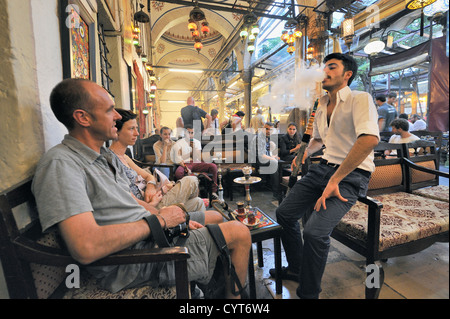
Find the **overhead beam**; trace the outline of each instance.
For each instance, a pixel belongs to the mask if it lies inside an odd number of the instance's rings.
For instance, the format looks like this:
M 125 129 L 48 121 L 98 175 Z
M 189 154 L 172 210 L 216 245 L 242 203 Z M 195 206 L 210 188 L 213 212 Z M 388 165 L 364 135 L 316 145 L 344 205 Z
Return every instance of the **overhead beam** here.
M 161 91 L 181 91 L 198 92 L 214 92 L 225 91 L 227 90 L 203 89 L 171 89 L 173 88 L 168 89 L 162 88 L 164 89 L 159 88 L 156 90 Z
M 212 10 L 229 12 L 246 15 L 250 12 L 254 13 L 256 16 L 261 17 L 283 20 L 287 20 L 291 18 L 289 12 L 284 15 L 275 15 L 266 13 L 258 10 L 254 8 L 237 5 L 225 3 L 221 3 L 213 6 L 209 0 L 208 3 L 202 3 L 200 0 L 198 3 L 198 7 Z M 163 0 L 159 2 L 162 2 L 176 4 L 183 6 L 192 6 L 196 5 L 191 1 L 177 0 Z M 300 5 L 296 5 L 303 8 L 315 8 L 314 6 Z M 267 4 L 274 5 L 274 3 L 267 1 Z M 278 6 L 281 6 L 281 3 L 278 3 Z M 285 6 L 290 6 L 290 4 L 288 5 Z M 260 1 L 261 3 L 264 1 Z
M 199 71 L 208 72 L 222 72 L 235 73 L 239 73 L 243 71 L 238 70 L 231 70 L 215 69 L 211 69 L 195 68 L 197 69 L 184 68 L 168 66 L 160 66 L 156 65 L 152 67 L 155 68 L 167 69 L 171 69 L 178 70 L 176 69 L 186 70 Z

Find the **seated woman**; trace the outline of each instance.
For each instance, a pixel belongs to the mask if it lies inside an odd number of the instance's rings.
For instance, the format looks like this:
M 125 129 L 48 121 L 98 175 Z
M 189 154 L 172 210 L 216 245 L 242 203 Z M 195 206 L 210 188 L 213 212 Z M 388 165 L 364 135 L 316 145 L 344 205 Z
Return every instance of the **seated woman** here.
M 190 211 L 191 220 L 204 224 L 213 223 L 218 223 L 223 221 L 222 217 L 219 212 L 211 211 L 205 212 L 205 206 L 203 200 L 198 197 L 198 179 L 194 177 L 183 178 L 173 186 L 168 188 L 167 192 L 163 194 L 163 191 L 156 189 L 156 178 L 150 173 L 136 165 L 125 153 L 128 146 L 134 145 L 139 134 L 136 119 L 137 115 L 128 110 L 116 109 L 118 113 L 122 116 L 121 120 L 116 121 L 116 126 L 118 130 L 118 139 L 112 142 L 110 149 L 120 160 L 130 181 L 130 190 L 132 194 L 139 203 L 144 206 L 151 205 L 159 209 L 162 207 L 179 203 L 183 203 L 189 213 Z M 144 181 L 144 187 L 139 188 L 140 181 Z
M 175 142 L 170 138 L 172 131 L 170 128 L 163 126 L 160 131 L 160 140 L 156 142 L 153 146 L 154 153 L 156 158 L 155 163 L 158 164 L 163 164 L 174 165 L 170 157 L 170 153 L 171 149 Z M 170 172 L 170 168 L 162 167 L 158 169 L 163 173 L 169 178 Z
M 279 141 L 280 145 L 280 159 L 286 161 L 291 161 L 295 158 L 296 154 L 299 149 L 301 141 L 297 131 L 297 127 L 295 123 L 290 123 L 287 129 L 287 133 L 282 136 Z

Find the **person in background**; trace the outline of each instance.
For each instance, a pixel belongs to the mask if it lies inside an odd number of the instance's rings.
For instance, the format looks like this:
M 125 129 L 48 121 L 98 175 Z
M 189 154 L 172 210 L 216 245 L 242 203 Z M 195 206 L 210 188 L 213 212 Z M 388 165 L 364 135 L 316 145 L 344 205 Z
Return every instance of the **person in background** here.
M 179 140 L 174 144 L 171 150 L 170 157 L 173 163 L 179 165 L 175 173 L 175 179 L 178 180 L 182 178 L 186 175 L 190 175 L 193 173 L 201 173 L 212 174 L 213 185 L 212 186 L 213 197 L 218 198 L 217 193 L 217 166 L 213 163 L 202 162 L 201 155 L 202 150 L 200 141 L 194 138 L 194 128 L 189 125 L 185 125 L 186 133 L 186 137 Z
M 265 123 L 264 117 L 263 117 L 262 113 L 262 109 L 258 108 L 254 117 L 252 117 L 250 123 L 250 127 L 252 131 L 252 133 L 258 133 L 258 131 L 259 129 L 264 127 Z
M 273 141 L 272 137 L 274 133 L 274 124 L 270 122 L 266 122 L 263 130 L 261 130 L 256 134 L 254 143 L 252 143 L 252 150 L 253 154 L 256 154 L 256 158 L 257 162 L 260 167 L 258 172 L 262 175 L 269 175 L 270 185 L 272 189 L 273 195 L 273 200 L 280 200 L 279 174 L 278 167 L 278 163 L 279 157 L 273 154 L 274 152 L 270 149 L 273 148 L 273 144 L 275 144 L 275 148 L 278 148 L 278 141 Z
M 406 113 L 402 113 L 399 115 L 399 119 L 400 118 L 407 120 L 409 127 L 408 131 L 412 131 L 413 124 L 407 119 L 409 118 L 408 115 Z
M 212 109 L 210 113 L 211 119 L 210 125 L 204 130 L 202 134 L 205 135 L 220 135 L 221 129 L 220 130 L 220 125 L 218 117 L 218 113 L 219 113 L 217 109 Z
M 402 118 L 398 118 L 391 122 L 391 124 L 393 135 L 389 138 L 389 143 L 397 144 L 410 143 L 421 138 L 409 132 L 409 122 L 406 120 Z M 386 150 L 384 155 L 396 155 L 395 151 Z
M 245 128 L 245 127 L 242 121 L 245 115 L 245 113 L 241 111 L 237 111 L 231 118 L 231 124 L 233 131 L 234 132 L 240 130 L 244 130 Z
M 157 209 L 153 208 L 148 210 L 136 202 L 130 193 L 128 179 L 117 157 L 104 147 L 105 142 L 117 139 L 116 121 L 121 119 L 108 92 L 96 83 L 83 79 L 66 79 L 56 85 L 50 96 L 50 104 L 55 117 L 69 129 L 62 142 L 46 152 L 38 163 L 32 184 L 32 191 L 35 197 L 43 233 L 56 228 L 64 241 L 70 255 L 88 271 L 94 275 L 102 288 L 114 293 L 123 289 L 150 285 L 154 286 L 173 285 L 175 278 L 175 272 L 172 263 L 147 263 L 111 266 L 91 266 L 90 264 L 112 254 L 126 249 L 137 250 L 153 248 L 155 244 L 150 226 L 147 220 L 153 213 L 163 229 L 172 228 L 186 222 L 186 215 L 182 208 L 174 205 Z M 184 245 L 188 249 L 190 257 L 187 261 L 187 275 L 190 281 L 195 281 L 207 285 L 212 278 L 218 257 L 221 253 L 214 242 L 207 228 L 197 223 L 189 223 L 191 232 Z M 245 283 L 247 274 L 251 237 L 248 227 L 236 221 L 218 224 L 230 251 L 231 259 L 241 283 Z M 240 298 L 239 294 L 232 294 L 231 285 L 227 289 L 227 298 Z
M 181 110 L 181 116 L 183 120 L 184 129 L 188 125 L 195 127 L 195 125 L 194 121 L 200 121 L 201 131 L 202 133 L 205 127 L 209 127 L 209 126 L 211 122 L 211 116 L 206 112 L 202 109 L 195 105 L 195 100 L 192 96 L 187 99 L 187 106 L 183 107 Z M 203 123 L 202 118 L 206 118 L 206 125 L 204 126 Z
M 393 92 L 390 92 L 387 96 L 387 102 L 386 100 L 387 104 L 388 104 L 394 107 L 395 109 L 396 107 L 395 103 L 397 102 L 397 94 Z
M 176 140 L 177 140 L 184 137 L 184 134 L 185 132 L 183 119 L 181 116 L 176 119 L 176 123 L 175 136 Z
M 154 145 L 153 143 L 153 148 L 155 155 L 155 164 L 161 164 L 174 165 L 170 158 L 170 152 L 172 147 L 175 143 L 171 138 L 172 130 L 168 127 L 161 127 L 160 138 Z M 162 172 L 169 178 L 170 174 L 170 168 L 166 167 L 157 168 Z
M 411 118 L 411 122 L 413 123 L 413 126 L 411 131 L 414 131 L 427 130 L 427 125 L 425 121 L 421 119 L 421 118 L 418 114 L 414 114 Z
M 276 134 L 279 134 L 280 132 L 279 127 L 280 121 L 278 119 L 274 119 L 274 130 Z
M 382 132 L 389 132 L 391 131 L 391 127 L 389 125 L 398 115 L 396 110 L 393 106 L 386 103 L 386 96 L 383 94 L 381 94 L 376 96 L 376 104 L 379 106 L 378 111 L 378 116 L 379 114 L 378 121 L 379 131 Z
M 282 136 L 279 141 L 280 151 L 280 159 L 286 161 L 292 161 L 299 149 L 301 140 L 295 123 L 289 123 L 287 130 L 287 133 Z

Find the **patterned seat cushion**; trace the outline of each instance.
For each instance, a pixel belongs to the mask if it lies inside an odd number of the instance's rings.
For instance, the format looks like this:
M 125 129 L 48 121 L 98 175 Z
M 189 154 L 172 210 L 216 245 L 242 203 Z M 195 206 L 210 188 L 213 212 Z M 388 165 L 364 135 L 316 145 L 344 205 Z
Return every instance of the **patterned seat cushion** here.
M 82 271 L 80 283 L 80 288 L 68 289 L 63 298 L 66 299 L 172 299 L 176 298 L 176 293 L 175 286 L 171 287 L 159 287 L 155 288 L 148 286 L 136 288 L 125 289 L 117 293 L 111 293 L 100 288 L 96 283 L 95 278 Z M 31 263 L 30 266 L 36 289 L 38 299 L 47 299 L 60 285 L 64 285 L 67 275 L 64 267 L 49 266 L 35 263 Z M 62 248 L 62 240 L 57 231 L 52 231 L 43 235 L 37 242 L 48 247 L 58 248 Z
M 380 241 L 379 250 L 382 251 L 394 246 L 444 232 L 449 230 L 449 203 L 402 192 L 376 196 L 372 197 L 383 203 L 383 207 L 381 211 L 380 232 Z M 367 229 L 368 209 L 366 205 L 358 201 L 347 214 L 342 219 L 336 228 L 364 242 L 367 240 Z
M 449 202 L 449 186 L 441 185 L 437 185 L 439 186 L 435 186 L 418 189 L 413 191 L 413 194 L 433 199 Z
M 176 293 L 175 286 L 169 287 L 161 287 L 155 288 L 147 286 L 125 289 L 115 293 L 110 293 L 109 291 L 101 289 L 96 283 L 96 279 L 93 277 L 86 274 L 81 275 L 80 288 L 73 288 L 68 290 L 62 299 L 176 299 Z

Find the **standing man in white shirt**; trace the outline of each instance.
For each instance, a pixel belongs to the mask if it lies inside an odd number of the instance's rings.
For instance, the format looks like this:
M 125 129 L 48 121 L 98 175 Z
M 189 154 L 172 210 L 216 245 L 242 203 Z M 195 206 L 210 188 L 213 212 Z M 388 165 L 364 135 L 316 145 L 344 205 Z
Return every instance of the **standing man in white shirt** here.
M 365 196 L 371 174 L 375 168 L 373 161 L 374 157 L 373 148 L 379 143 L 378 114 L 371 96 L 366 92 L 351 91 L 349 86 L 357 72 L 357 65 L 354 59 L 350 56 L 339 53 L 333 53 L 324 58 L 326 76 L 322 82 L 327 94 L 320 99 L 315 119 L 312 137 L 303 159 L 326 146 L 321 163 L 310 167 L 308 173 L 295 184 L 276 211 L 278 223 L 283 226 L 282 240 L 289 267 L 283 267 L 282 278 L 300 281 L 296 294 L 303 299 L 317 299 L 321 290 L 321 282 L 327 259 L 330 243 L 330 235 L 335 226 L 356 202 L 359 196 Z M 302 236 L 298 221 L 303 216 L 307 217 Z M 272 276 L 274 271 L 270 270 Z

